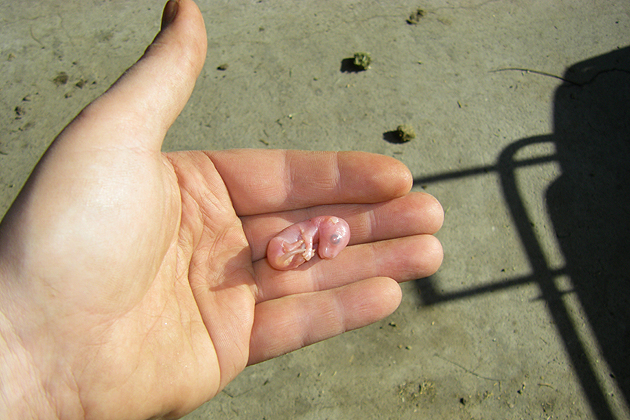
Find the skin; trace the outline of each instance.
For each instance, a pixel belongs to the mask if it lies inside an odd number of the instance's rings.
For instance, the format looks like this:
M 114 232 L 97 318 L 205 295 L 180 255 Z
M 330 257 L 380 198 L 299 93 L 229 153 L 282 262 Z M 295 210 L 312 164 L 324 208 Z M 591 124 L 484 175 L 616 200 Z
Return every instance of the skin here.
M 198 7 L 190 0 L 167 4 L 163 28 L 143 57 L 103 95 L 81 112 L 52 143 L 0 224 L 0 418 L 135 419 L 180 417 L 216 395 L 246 367 L 378 320 L 394 312 L 402 297 L 398 283 L 434 274 L 442 260 L 442 248 L 433 235 L 440 227 L 444 216 L 440 205 L 431 195 L 410 192 L 412 177 L 405 165 L 389 157 L 357 152 L 311 152 L 268 150 L 197 151 L 161 153 L 163 137 L 188 100 L 206 57 L 206 31 Z M 350 245 L 334 259 L 298 270 L 280 271 L 271 268 L 265 258 L 268 241 L 289 224 L 329 214 L 346 219 L 353 233 Z
M 350 239 L 350 228 L 345 220 L 332 216 L 319 216 L 309 220 L 297 223 L 283 230 L 270 241 L 267 250 L 267 260 L 272 267 L 279 270 L 288 270 L 296 268 L 311 259 L 317 253 L 321 259 L 331 259 L 337 256 L 347 245 Z

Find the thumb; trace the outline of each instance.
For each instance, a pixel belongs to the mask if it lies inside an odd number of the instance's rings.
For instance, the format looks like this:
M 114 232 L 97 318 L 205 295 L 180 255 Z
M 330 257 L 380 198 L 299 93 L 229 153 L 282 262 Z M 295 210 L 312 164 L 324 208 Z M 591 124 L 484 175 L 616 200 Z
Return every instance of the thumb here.
M 164 163 L 159 152 L 164 136 L 187 102 L 204 62 L 206 50 L 206 33 L 201 13 L 192 0 L 170 0 L 165 7 L 162 29 L 141 59 L 124 74 L 110 89 L 89 105 L 68 125 L 49 147 L 0 225 L 0 272 L 4 261 L 19 261 L 21 270 L 26 267 L 55 267 L 56 272 L 34 276 L 39 281 L 46 278 L 72 279 L 68 274 L 81 265 L 74 258 L 81 254 L 80 261 L 95 261 L 102 256 L 111 257 L 100 272 L 101 278 L 127 264 L 126 257 L 111 252 L 110 244 L 116 243 L 116 250 L 137 249 L 140 242 L 147 241 L 166 247 L 166 228 L 156 232 L 154 221 L 178 221 L 172 214 L 177 214 L 167 196 L 169 189 L 165 188 Z M 64 264 L 69 256 L 74 259 L 71 264 Z M 16 279 L 28 275 L 17 273 Z
M 50 279 L 53 288 L 67 289 L 77 306 L 90 287 L 99 287 L 104 291 L 115 282 L 123 282 L 125 270 L 141 270 L 159 260 L 152 256 L 129 263 L 129 255 L 143 256 L 149 249 L 138 244 L 152 243 L 153 253 L 165 253 L 177 220 L 177 203 L 170 199 L 164 167 L 159 151 L 166 132 L 186 104 L 205 59 L 206 47 L 206 33 L 201 13 L 192 0 L 170 0 L 165 7 L 162 29 L 145 53 L 110 89 L 89 105 L 62 131 L 46 152 L 0 226 L 0 273 L 12 261 L 18 261 L 15 278 L 33 278 L 33 284 L 44 283 Z M 79 282 L 73 274 L 82 271 L 83 279 Z M 102 302 L 114 295 L 104 294 Z M 143 287 L 141 281 L 136 287 L 136 292 Z
M 192 0 L 169 0 L 164 9 L 161 30 L 139 61 L 129 69 L 100 97 L 83 110 L 79 116 L 65 131 L 74 131 L 83 132 L 86 128 L 92 133 L 108 133 L 103 136 L 59 136 L 73 138 L 89 148 L 129 147 L 159 151 L 166 133 L 184 107 L 190 96 L 205 60 L 207 44 L 205 27 L 200 10 Z

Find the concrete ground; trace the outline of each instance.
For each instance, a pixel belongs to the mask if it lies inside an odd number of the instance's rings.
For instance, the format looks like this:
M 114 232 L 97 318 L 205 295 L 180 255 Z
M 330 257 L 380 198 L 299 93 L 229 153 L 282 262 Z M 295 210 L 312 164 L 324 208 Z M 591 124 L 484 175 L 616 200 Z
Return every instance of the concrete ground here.
M 442 202 L 447 216 L 439 237 L 445 249 L 444 265 L 435 276 L 403 285 L 404 299 L 398 311 L 379 323 L 247 369 L 218 396 L 186 419 L 629 419 L 630 385 L 630 98 L 630 3 L 626 0 L 453 0 L 393 1 L 198 0 L 207 25 L 209 45 L 207 61 L 190 102 L 166 138 L 165 150 L 237 148 L 291 148 L 315 150 L 362 150 L 393 156 L 408 165 L 415 177 L 415 189 L 430 192 Z M 51 140 L 78 111 L 107 88 L 137 58 L 158 31 L 163 2 L 143 0 L 0 1 L 0 214 L 4 214 Z M 356 73 L 346 64 L 355 52 L 369 52 L 373 61 L 369 70 Z M 411 124 L 418 136 L 408 143 L 396 143 L 392 132 L 400 124 Z M 426 12 L 414 25 L 405 21 L 419 6 Z

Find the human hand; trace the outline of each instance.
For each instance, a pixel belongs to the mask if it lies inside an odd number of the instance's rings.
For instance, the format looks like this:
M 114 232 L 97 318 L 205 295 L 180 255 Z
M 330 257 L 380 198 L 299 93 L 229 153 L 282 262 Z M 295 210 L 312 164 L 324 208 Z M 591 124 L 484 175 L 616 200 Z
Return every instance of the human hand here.
M 412 177 L 405 166 L 391 158 L 356 152 L 327 153 L 250 150 L 160 153 L 164 135 L 188 100 L 206 54 L 205 30 L 200 12 L 191 0 L 167 3 L 163 29 L 144 55 L 110 90 L 91 104 L 54 140 L 0 226 L 0 418 L 137 418 L 182 416 L 217 394 L 248 364 L 256 363 L 381 319 L 397 308 L 401 297 L 398 283 L 433 274 L 442 262 L 441 246 L 432 235 L 442 226 L 442 209 L 435 199 L 423 193 L 409 193 Z M 276 271 L 268 265 L 264 254 L 270 238 L 289 225 L 324 213 L 342 217 L 351 225 L 352 243 L 334 261 L 315 258 L 293 271 Z

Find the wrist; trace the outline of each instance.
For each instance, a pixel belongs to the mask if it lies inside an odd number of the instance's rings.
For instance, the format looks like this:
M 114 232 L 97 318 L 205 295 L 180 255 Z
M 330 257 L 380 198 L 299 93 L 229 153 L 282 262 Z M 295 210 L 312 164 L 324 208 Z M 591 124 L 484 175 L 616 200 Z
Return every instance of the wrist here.
M 22 419 L 41 418 L 57 418 L 56 410 L 46 394 L 41 375 L 30 354 L 22 344 L 22 341 L 9 320 L 4 313 L 0 312 L 0 418 L 18 418 Z

